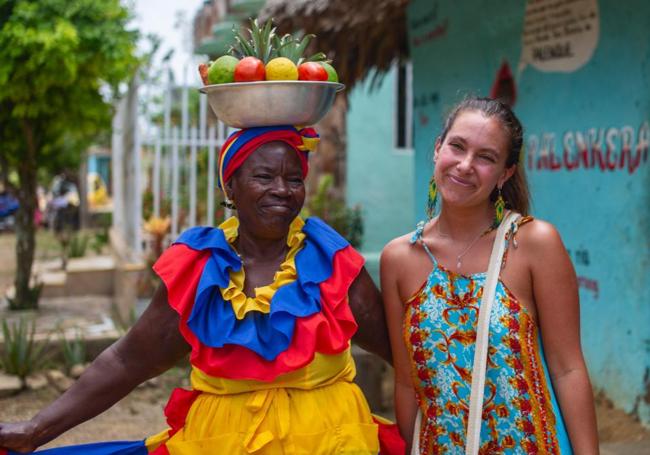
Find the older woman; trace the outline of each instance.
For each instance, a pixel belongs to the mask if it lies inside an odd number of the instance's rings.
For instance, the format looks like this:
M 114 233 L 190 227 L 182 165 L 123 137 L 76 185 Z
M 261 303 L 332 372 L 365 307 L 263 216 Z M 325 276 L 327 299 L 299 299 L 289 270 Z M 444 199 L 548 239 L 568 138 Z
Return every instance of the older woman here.
M 93 454 L 301 453 L 378 453 L 378 427 L 359 388 L 352 382 L 356 372 L 350 351 L 350 338 L 388 360 L 387 335 L 379 294 L 363 266 L 363 259 L 342 237 L 316 217 L 304 221 L 298 216 L 305 198 L 304 179 L 308 170 L 307 153 L 318 140 L 314 130 L 289 127 L 262 127 L 241 130 L 230 136 L 220 152 L 220 183 L 238 213 L 217 228 L 199 227 L 187 230 L 160 258 L 154 267 L 163 282 L 146 311 L 126 336 L 102 353 L 68 392 L 28 422 L 0 425 L 0 447 L 27 453 L 111 406 L 144 380 L 160 374 L 190 352 L 192 390 L 175 389 L 165 410 L 170 429 L 141 442 L 92 444 Z M 63 453 L 89 453 L 89 447 L 62 447 Z

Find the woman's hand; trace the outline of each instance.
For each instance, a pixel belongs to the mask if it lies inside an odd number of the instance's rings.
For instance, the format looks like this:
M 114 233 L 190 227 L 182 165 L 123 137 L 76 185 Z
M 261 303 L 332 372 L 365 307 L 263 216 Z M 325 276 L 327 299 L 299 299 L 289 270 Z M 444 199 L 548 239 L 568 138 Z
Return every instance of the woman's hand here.
M 36 426 L 32 421 L 25 421 L 23 422 L 0 424 L 0 449 L 6 449 L 16 452 L 25 453 L 34 451 L 38 447 L 35 443 L 37 431 Z

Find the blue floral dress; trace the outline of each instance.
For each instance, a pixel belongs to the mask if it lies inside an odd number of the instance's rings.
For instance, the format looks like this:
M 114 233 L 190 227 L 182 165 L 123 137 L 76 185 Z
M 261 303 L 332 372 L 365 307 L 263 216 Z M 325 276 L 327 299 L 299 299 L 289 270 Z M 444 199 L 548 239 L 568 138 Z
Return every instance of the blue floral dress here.
M 410 354 L 413 378 L 418 404 L 423 416 L 419 437 L 421 454 L 464 454 L 478 313 L 486 273 L 462 275 L 442 267 L 421 240 L 423 224 L 419 224 L 411 242 L 419 242 L 425 249 L 433 263 L 433 268 L 425 283 L 407 302 L 403 336 Z M 489 344 L 481 432 L 481 454 L 572 454 L 571 447 L 549 377 L 537 324 L 500 279 L 490 318 Z

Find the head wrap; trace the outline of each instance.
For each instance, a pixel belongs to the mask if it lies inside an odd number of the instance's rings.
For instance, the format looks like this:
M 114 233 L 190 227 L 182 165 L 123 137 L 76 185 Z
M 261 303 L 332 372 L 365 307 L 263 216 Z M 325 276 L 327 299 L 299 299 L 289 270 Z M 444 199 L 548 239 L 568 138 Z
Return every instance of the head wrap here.
M 249 156 L 263 144 L 276 141 L 280 141 L 288 144 L 297 152 L 301 162 L 303 178 L 307 175 L 308 169 L 307 153 L 314 150 L 319 140 L 319 136 L 313 128 L 297 128 L 293 126 L 267 126 L 261 127 L 244 128 L 230 135 L 220 150 L 219 161 L 219 185 L 221 189 L 234 173 L 245 161 Z

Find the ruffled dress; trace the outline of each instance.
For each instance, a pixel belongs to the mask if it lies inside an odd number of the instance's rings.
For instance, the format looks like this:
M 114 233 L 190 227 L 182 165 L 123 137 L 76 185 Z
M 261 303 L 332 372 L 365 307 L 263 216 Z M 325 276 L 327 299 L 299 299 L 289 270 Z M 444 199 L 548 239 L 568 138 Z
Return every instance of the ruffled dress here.
M 172 455 L 225 454 L 376 454 L 380 451 L 378 432 L 382 434 L 382 453 L 404 451 L 395 426 L 374 418 L 360 389 L 353 383 L 355 368 L 349 341 L 358 328 L 348 304 L 348 290 L 363 266 L 363 258 L 341 236 L 319 219 L 293 220 L 287 240 L 289 252 L 270 285 L 255 289 L 255 297 L 246 296 L 243 291 L 245 276 L 241 260 L 232 245 L 237 236 L 238 220 L 231 217 L 218 228 L 198 227 L 185 231 L 154 265 L 154 269 L 166 285 L 169 303 L 180 316 L 179 330 L 191 347 L 191 390 L 175 389 L 164 410 L 170 428 L 143 441 L 111 442 L 44 450 L 37 453 L 58 454 Z

